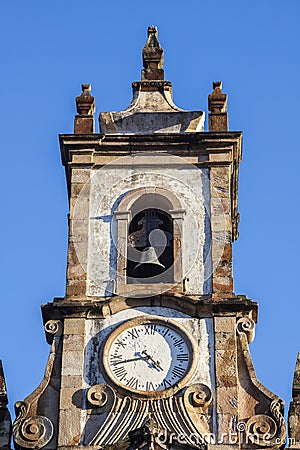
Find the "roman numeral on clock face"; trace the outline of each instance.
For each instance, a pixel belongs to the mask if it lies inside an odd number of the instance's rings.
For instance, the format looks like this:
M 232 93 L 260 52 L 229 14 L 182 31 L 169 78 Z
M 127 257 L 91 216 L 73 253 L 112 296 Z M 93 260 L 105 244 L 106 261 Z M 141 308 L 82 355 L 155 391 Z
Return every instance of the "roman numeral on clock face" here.
M 145 335 L 154 335 L 156 331 L 156 325 L 146 325 L 145 328 Z
M 151 381 L 147 381 L 146 384 L 146 390 L 151 390 L 149 391 L 155 390 L 155 386 L 154 385 Z
M 174 347 L 177 347 L 183 344 L 184 343 L 183 339 L 178 339 L 174 341 Z
M 114 354 L 110 355 L 110 362 L 113 363 L 117 363 L 122 361 L 123 357 L 120 355 L 119 355 Z
M 130 336 L 133 338 L 131 339 L 135 339 L 139 337 L 139 334 L 137 330 L 133 328 L 132 330 L 128 330 L 129 337 Z
M 185 370 L 183 368 L 176 366 L 172 369 L 172 374 L 177 377 L 182 377 L 185 372 Z
M 176 358 L 178 360 L 176 361 L 183 362 L 188 361 L 189 357 L 188 359 L 188 354 L 186 353 L 180 353 L 182 354 L 178 354 Z
M 134 389 L 138 389 L 138 381 L 135 377 L 131 377 L 126 383 L 127 386 L 132 388 Z
M 163 384 L 165 389 L 166 389 L 172 386 L 170 382 L 166 379 L 164 379 L 162 383 Z
M 112 369 L 115 375 L 121 380 L 125 377 L 126 377 L 127 373 L 127 372 L 124 366 L 119 366 L 121 367 L 115 367 Z

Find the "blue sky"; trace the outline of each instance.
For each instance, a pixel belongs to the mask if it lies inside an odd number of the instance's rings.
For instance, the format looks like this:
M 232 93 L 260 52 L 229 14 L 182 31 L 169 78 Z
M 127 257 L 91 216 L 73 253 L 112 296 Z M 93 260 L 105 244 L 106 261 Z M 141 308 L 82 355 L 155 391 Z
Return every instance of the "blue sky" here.
M 299 328 L 299 191 L 299 173 L 300 156 L 298 140 L 300 109 L 299 81 L 300 77 L 299 47 L 300 37 L 299 18 L 300 0 L 241 0 L 141 1 L 62 1 L 6 0 L 1 3 L 1 104 L 0 114 L 2 171 L 1 182 L 2 195 L 1 248 L 2 297 L 0 337 L 0 353 L 5 368 L 11 410 L 15 401 L 22 399 L 36 387 L 42 378 L 49 350 L 45 341 L 40 312 L 40 305 L 64 294 L 67 241 L 67 219 L 68 207 L 64 172 L 61 165 L 57 134 L 72 132 L 75 109 L 74 97 L 81 92 L 81 83 L 91 83 L 98 111 L 123 110 L 131 101 L 131 82 L 140 79 L 141 55 L 148 25 L 158 25 L 161 45 L 165 48 L 165 75 L 172 82 L 175 103 L 185 109 L 207 110 L 207 96 L 211 91 L 212 81 L 223 80 L 223 90 L 229 95 L 229 129 L 244 131 L 243 161 L 240 172 L 239 208 L 241 215 L 240 238 L 234 245 L 235 291 L 259 302 L 259 319 L 256 338 L 251 349 L 258 377 L 270 389 L 285 399 L 288 408 L 295 360 L 300 347 Z

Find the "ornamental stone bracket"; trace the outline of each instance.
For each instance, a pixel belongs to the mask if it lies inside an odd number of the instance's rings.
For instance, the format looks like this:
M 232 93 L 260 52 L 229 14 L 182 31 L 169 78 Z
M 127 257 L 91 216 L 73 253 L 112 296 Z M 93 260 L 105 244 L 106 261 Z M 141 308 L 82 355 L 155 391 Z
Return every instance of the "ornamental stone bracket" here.
M 13 424 L 13 436 L 16 449 L 28 448 L 35 449 L 45 448 L 46 449 L 55 449 L 57 445 L 58 415 L 60 380 L 61 352 L 61 343 L 62 325 L 60 321 L 52 320 L 45 323 L 45 329 L 48 341 L 51 335 L 53 340 L 43 380 L 33 393 L 28 396 L 24 401 L 19 401 L 15 403 L 16 418 Z
M 284 446 L 286 437 L 286 424 L 283 416 L 284 402 L 270 391 L 257 379 L 249 350 L 248 344 L 253 341 L 255 324 L 253 320 L 248 317 L 243 317 L 237 321 L 238 355 L 239 391 L 238 397 L 239 419 L 237 427 L 239 434 L 240 441 L 243 448 L 280 448 Z
M 247 421 L 245 432 L 245 442 L 249 442 L 260 447 L 265 447 L 280 448 L 284 445 L 286 436 L 286 430 L 284 418 L 282 413 L 283 411 L 283 401 L 276 399 L 271 402 L 269 411 L 270 415 L 264 414 L 259 414 L 252 417 Z

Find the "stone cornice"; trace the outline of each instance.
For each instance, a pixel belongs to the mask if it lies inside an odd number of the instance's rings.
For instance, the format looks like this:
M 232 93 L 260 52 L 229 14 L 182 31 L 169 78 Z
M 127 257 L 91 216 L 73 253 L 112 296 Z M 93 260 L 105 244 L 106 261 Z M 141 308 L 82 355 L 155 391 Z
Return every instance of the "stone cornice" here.
M 82 155 L 83 152 L 105 154 L 109 153 L 120 156 L 127 155 L 136 152 L 161 152 L 161 151 L 180 156 L 191 156 L 203 153 L 220 153 L 234 149 L 233 161 L 241 162 L 241 153 L 242 133 L 238 131 L 234 132 L 203 132 L 179 134 L 172 133 L 141 135 L 115 135 L 93 134 L 82 135 L 76 134 L 62 134 L 59 136 L 63 165 L 66 165 L 70 160 L 68 156 L 70 152 L 79 151 Z
M 70 180 L 72 167 L 83 168 L 93 168 L 102 167 L 113 160 L 116 168 L 115 158 L 137 153 L 166 153 L 180 157 L 200 168 L 206 168 L 218 166 L 231 166 L 231 212 L 233 227 L 232 240 L 236 240 L 238 236 L 238 223 L 239 219 L 238 208 L 238 184 L 239 164 L 242 158 L 242 134 L 239 130 L 229 132 L 203 132 L 179 134 L 172 133 L 140 135 L 64 134 L 59 135 L 62 163 L 65 167 L 68 187 L 70 193 Z
M 145 298 L 130 298 L 118 296 L 107 298 L 102 297 L 96 298 L 89 297 L 78 300 L 67 298 L 55 298 L 53 302 L 42 305 L 42 312 L 44 324 L 49 320 L 61 320 L 66 317 L 99 318 L 103 318 L 129 308 L 144 306 L 154 307 L 152 306 L 171 308 L 188 314 L 192 317 L 213 317 L 217 315 L 233 315 L 238 317 L 249 316 L 257 323 L 257 311 L 258 307 L 257 303 L 242 295 L 234 295 L 229 298 L 212 298 L 209 296 L 189 296 L 169 294 L 164 294 Z

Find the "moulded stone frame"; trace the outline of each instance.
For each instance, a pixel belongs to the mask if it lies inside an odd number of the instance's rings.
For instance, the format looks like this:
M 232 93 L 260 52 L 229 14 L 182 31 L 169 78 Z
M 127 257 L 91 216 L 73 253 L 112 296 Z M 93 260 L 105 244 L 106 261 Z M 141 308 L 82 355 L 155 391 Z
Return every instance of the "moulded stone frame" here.
M 138 295 L 147 295 L 166 291 L 183 292 L 182 248 L 183 232 L 183 222 L 186 211 L 182 207 L 181 203 L 174 193 L 162 187 L 144 187 L 131 190 L 120 202 L 118 207 L 114 213 L 114 217 L 117 223 L 117 263 L 116 286 L 116 294 L 121 295 L 127 294 Z M 173 225 L 173 256 L 174 260 L 173 267 L 173 283 L 149 283 L 145 284 L 139 283 L 127 283 L 127 276 L 126 272 L 127 268 L 127 249 L 129 225 L 132 218 L 131 209 L 134 203 L 143 195 L 154 195 L 162 196 L 172 205 L 172 209 L 165 211 L 171 216 Z
M 184 326 L 168 318 L 157 316 L 148 315 L 146 316 L 142 315 L 125 321 L 114 329 L 108 336 L 100 350 L 100 370 L 104 369 L 103 373 L 107 381 L 111 383 L 117 387 L 119 392 L 122 392 L 126 395 L 130 394 L 133 398 L 151 398 L 156 399 L 169 397 L 173 395 L 181 389 L 185 387 L 192 378 L 198 365 L 198 350 L 193 336 L 186 330 Z M 186 373 L 176 384 L 169 388 L 157 391 L 142 391 L 133 389 L 119 382 L 111 373 L 109 358 L 109 351 L 110 347 L 119 334 L 127 329 L 135 326 L 150 323 L 165 326 L 175 330 L 185 341 L 189 349 L 190 355 L 190 360 Z
M 211 254 L 212 260 L 217 262 L 212 273 L 212 297 L 216 299 L 229 297 L 233 295 L 232 259 L 232 242 L 238 238 L 238 224 L 239 220 L 238 207 L 238 186 L 239 166 L 242 156 L 242 133 L 238 131 L 211 131 L 205 132 L 174 134 L 162 134 L 158 133 L 145 135 L 106 135 L 94 133 L 85 135 L 69 134 L 60 135 L 60 141 L 62 161 L 66 169 L 69 197 L 71 196 L 72 172 L 75 168 L 95 169 L 101 167 L 122 156 L 144 152 L 163 153 L 182 157 L 199 168 L 209 169 L 210 175 L 210 191 L 211 199 L 215 198 L 218 192 L 226 192 L 226 198 L 221 198 L 222 204 L 226 211 L 226 225 L 222 230 L 218 229 L 218 217 L 210 211 L 212 240 L 211 247 Z M 174 284 L 168 286 L 156 284 L 143 285 L 143 294 L 140 288 L 136 290 L 136 297 L 145 297 L 163 293 L 167 291 L 171 292 L 184 293 L 186 288 Z M 86 296 L 86 280 L 76 280 L 72 279 L 67 280 L 67 297 L 74 298 L 81 296 Z M 123 291 L 115 288 L 114 293 L 123 293 L 125 297 L 135 296 L 134 285 L 128 291 L 128 286 L 119 279 L 119 288 L 123 283 Z M 220 237 L 224 245 L 223 251 L 219 245 Z M 224 169 L 228 171 L 225 180 L 223 173 Z

